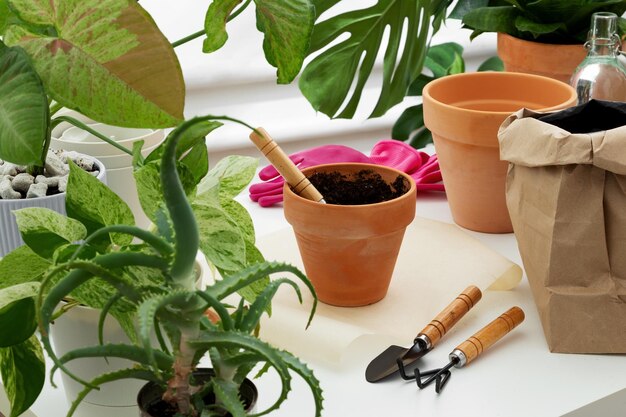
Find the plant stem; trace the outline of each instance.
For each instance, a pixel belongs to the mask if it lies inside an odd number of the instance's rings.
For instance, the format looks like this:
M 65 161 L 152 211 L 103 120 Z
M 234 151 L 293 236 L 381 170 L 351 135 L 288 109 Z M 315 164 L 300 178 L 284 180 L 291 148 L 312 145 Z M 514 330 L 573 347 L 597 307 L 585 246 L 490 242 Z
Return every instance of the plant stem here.
M 173 48 L 177 47 L 200 37 L 205 34 L 205 29 L 202 29 L 176 41 L 171 44 Z M 232 13 L 229 16 L 226 22 L 229 22 L 243 12 L 244 9 L 250 4 L 251 0 L 246 0 L 244 4 Z
M 67 122 L 86 131 L 118 149 L 132 156 L 133 156 L 133 152 L 127 148 L 97 131 L 93 129 L 87 125 L 74 118 L 67 116 L 59 116 L 52 120 L 51 128 L 55 127 L 62 122 Z
M 49 109 L 50 116 L 52 116 L 57 113 L 57 112 L 63 108 L 63 107 L 64 106 L 59 103 L 55 103 L 50 106 L 50 111 Z

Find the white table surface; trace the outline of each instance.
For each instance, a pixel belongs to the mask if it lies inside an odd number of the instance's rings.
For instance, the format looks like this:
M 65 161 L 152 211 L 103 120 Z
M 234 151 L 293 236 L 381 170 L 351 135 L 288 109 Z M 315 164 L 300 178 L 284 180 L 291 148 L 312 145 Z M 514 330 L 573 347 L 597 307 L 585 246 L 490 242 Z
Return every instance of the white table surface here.
M 386 347 L 366 340 L 354 343 L 353 350 L 340 365 L 307 361 L 321 381 L 325 399 L 323 415 L 327 417 L 366 416 L 463 416 L 550 417 L 563 415 L 626 388 L 626 357 L 622 355 L 590 355 L 556 354 L 549 352 L 528 284 L 525 277 L 515 290 L 506 292 L 486 292 L 480 305 L 469 313 L 470 320 L 464 319 L 456 326 L 455 337 L 446 338 L 421 361 L 425 370 L 446 364 L 448 354 L 460 341 L 513 305 L 519 305 L 526 313 L 526 321 L 466 368 L 452 370 L 452 378 L 441 394 L 436 394 L 433 386 L 420 391 L 414 382 L 406 382 L 395 377 L 376 384 L 366 383 L 363 373 L 368 362 Z M 293 382 L 293 389 L 284 405 L 270 416 L 299 417 L 313 416 L 313 401 L 307 386 L 295 374 Z M 281 207 L 260 208 L 243 196 L 239 199 L 251 212 L 259 237 L 287 226 Z M 40 417 L 64 417 L 67 406 L 62 389 L 54 389 L 47 383 L 41 396 L 32 409 Z M 445 195 L 440 194 L 418 196 L 417 215 L 446 222 L 452 221 Z M 488 246 L 521 265 L 516 243 L 513 234 L 495 235 L 468 232 Z M 274 374 L 267 374 L 257 381 L 260 411 L 274 400 L 278 390 L 278 380 Z M 588 415 L 609 417 L 626 415 L 626 409 L 615 404 L 626 405 L 626 401 L 604 401 L 606 405 L 602 414 L 591 412 L 576 413 L 577 417 Z M 419 308 L 420 295 L 416 293 L 415 308 Z

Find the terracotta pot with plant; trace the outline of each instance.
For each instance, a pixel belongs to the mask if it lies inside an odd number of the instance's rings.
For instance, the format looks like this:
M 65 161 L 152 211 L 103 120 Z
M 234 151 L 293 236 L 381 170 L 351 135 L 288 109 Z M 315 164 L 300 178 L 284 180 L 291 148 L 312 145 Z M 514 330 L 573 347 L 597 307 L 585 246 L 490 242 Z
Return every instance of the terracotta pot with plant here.
M 505 72 L 478 72 L 447 76 L 431 82 L 423 90 L 425 124 L 432 133 L 451 211 L 456 223 L 471 230 L 490 233 L 507 233 L 513 231 L 505 200 L 505 182 L 507 163 L 499 160 L 499 148 L 497 133 L 500 125 L 510 113 L 524 107 L 533 109 L 554 110 L 574 105 L 577 99 L 575 89 L 561 82 L 537 75 Z
M 591 22 L 591 15 L 596 12 L 611 12 L 620 16 L 626 12 L 626 1 L 600 0 L 591 2 L 582 0 L 504 0 L 506 1 L 488 0 L 482 1 L 478 7 L 473 0 L 460 0 L 449 17 L 461 19 L 465 27 L 473 30 L 472 38 L 486 32 L 498 32 L 498 54 L 504 63 L 505 71 L 522 72 L 546 76 L 568 83 L 577 66 L 582 62 L 587 53 L 583 45 L 586 41 Z M 620 17 L 620 27 L 624 27 L 625 19 Z
M 360 306 L 374 303 L 386 296 L 406 227 L 414 220 L 416 201 L 416 187 L 411 177 L 394 169 L 376 165 L 352 163 L 321 165 L 305 169 L 304 173 L 325 198 L 327 205 L 309 200 L 294 193 L 288 185 L 284 185 L 284 211 L 287 221 L 292 225 L 307 275 L 311 280 L 321 301 L 336 306 Z

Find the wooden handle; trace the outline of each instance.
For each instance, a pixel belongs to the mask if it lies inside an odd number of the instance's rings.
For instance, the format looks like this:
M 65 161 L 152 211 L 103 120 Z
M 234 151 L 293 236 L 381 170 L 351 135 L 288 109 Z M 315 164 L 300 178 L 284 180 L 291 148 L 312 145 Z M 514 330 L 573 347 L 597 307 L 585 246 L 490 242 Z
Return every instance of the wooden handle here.
M 468 287 L 427 325 L 417 336 L 424 335 L 428 337 L 433 348 L 443 336 L 481 299 L 482 295 L 480 289 L 473 285 Z
M 461 365 L 468 364 L 476 358 L 491 346 L 521 323 L 525 317 L 524 312 L 518 307 L 512 307 L 493 321 L 455 348 L 465 354 L 466 362 Z
M 323 197 L 298 168 L 289 158 L 263 128 L 258 128 L 250 134 L 250 139 L 282 176 L 296 194 L 313 201 L 320 202 L 324 202 Z

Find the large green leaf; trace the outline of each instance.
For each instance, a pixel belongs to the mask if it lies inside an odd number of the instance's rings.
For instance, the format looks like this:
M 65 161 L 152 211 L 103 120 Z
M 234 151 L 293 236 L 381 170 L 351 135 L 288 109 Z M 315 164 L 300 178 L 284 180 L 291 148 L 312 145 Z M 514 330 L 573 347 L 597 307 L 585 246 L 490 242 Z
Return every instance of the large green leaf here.
M 445 6 L 450 2 L 443 0 L 434 1 L 420 0 L 411 1 L 397 0 L 379 0 L 374 6 L 348 12 L 335 16 L 316 24 L 311 43 L 310 54 L 334 44 L 316 56 L 305 68 L 300 79 L 300 89 L 315 109 L 333 117 L 350 118 L 354 115 L 360 100 L 362 92 L 373 68 L 376 57 L 382 45 L 384 35 L 388 32 L 388 42 L 384 55 L 384 62 L 381 94 L 370 117 L 381 116 L 391 107 L 403 100 L 409 86 L 421 72 L 429 39 L 431 19 L 437 20 L 440 14 L 445 13 Z M 405 42 L 402 50 L 400 50 L 401 40 L 404 30 L 409 41 Z M 350 35 L 345 39 L 335 42 L 343 35 Z
M 33 252 L 26 244 L 9 253 L 4 257 L 0 259 L 0 289 L 9 287 L 18 284 L 22 284 L 34 281 L 39 281 L 46 270 L 50 267 L 51 263 Z
M 185 87 L 179 63 L 171 46 L 146 11 L 133 0 L 9 0 L 10 4 L 23 20 L 31 24 L 45 25 L 51 28 L 47 33 L 34 33 L 24 26 L 11 26 L 6 30 L 5 41 L 9 44 L 22 46 L 31 56 L 49 94 L 60 104 L 77 110 L 89 117 L 110 124 L 133 127 L 166 127 L 176 125 L 183 117 Z
M 40 343 L 36 336 L 33 336 L 21 344 L 6 348 L 0 348 L 0 371 L 7 395 L 11 404 L 11 413 L 9 417 L 17 417 L 29 408 L 39 396 L 45 380 L 45 364 L 43 354 Z
M 86 226 L 89 234 L 102 227 L 120 224 L 135 225 L 134 217 L 128 205 L 116 194 L 96 178 L 70 162 L 70 174 L 67 187 L 66 200 L 66 208 L 68 216 L 78 220 Z M 113 233 L 110 241 L 119 245 L 129 244 L 133 239 L 129 234 Z
M 277 80 L 279 84 L 286 84 L 291 82 L 299 73 L 308 51 L 310 39 L 315 19 L 315 10 L 310 0 L 254 0 L 256 5 L 257 27 L 265 35 L 263 45 L 265 56 L 268 62 L 277 69 Z
M 231 271 L 237 271 L 246 266 L 246 242 L 239 227 L 221 208 L 207 204 L 193 203 L 192 205 L 200 234 L 200 248 L 210 262 L 220 269 Z
M 27 54 L 19 47 L 7 48 L 0 40 L 0 158 L 18 164 L 41 164 L 43 145 L 47 134 L 49 119 L 47 98 L 41 81 L 30 61 Z M 2 25 L 2 8 L 0 4 L 0 28 Z
M 160 178 L 160 161 L 151 161 L 133 172 L 136 181 L 139 199 L 142 208 L 147 217 L 156 223 L 157 221 L 156 215 L 160 207 L 164 206 L 163 190 Z M 177 165 L 179 174 L 187 195 L 191 195 L 195 190 L 196 183 L 194 173 L 185 165 L 181 163 Z
M 506 33 L 515 36 L 519 33 L 515 25 L 515 20 L 520 14 L 519 10 L 512 6 L 501 6 L 497 7 L 485 7 L 472 10 L 463 17 L 463 24 L 474 30 L 472 38 L 483 32 L 497 32 Z
M 36 311 L 34 298 L 39 292 L 40 284 L 37 282 L 31 282 L 17 285 L 0 290 L 0 336 L 0 347 L 9 347 L 23 342 L 32 336 L 36 328 Z
M 232 198 L 240 194 L 248 185 L 255 175 L 258 164 L 258 159 L 250 157 L 232 155 L 224 158 L 217 163 L 208 173 L 198 185 L 197 194 L 200 199 L 204 198 L 208 195 L 213 195 L 218 194 L 222 198 Z M 217 186 L 218 192 L 213 193 Z
M 18 227 L 24 241 L 34 252 L 43 257 L 50 259 L 58 247 L 86 238 L 86 227 L 78 221 L 67 217 L 49 209 L 41 208 L 25 208 L 20 210 L 14 211 Z

